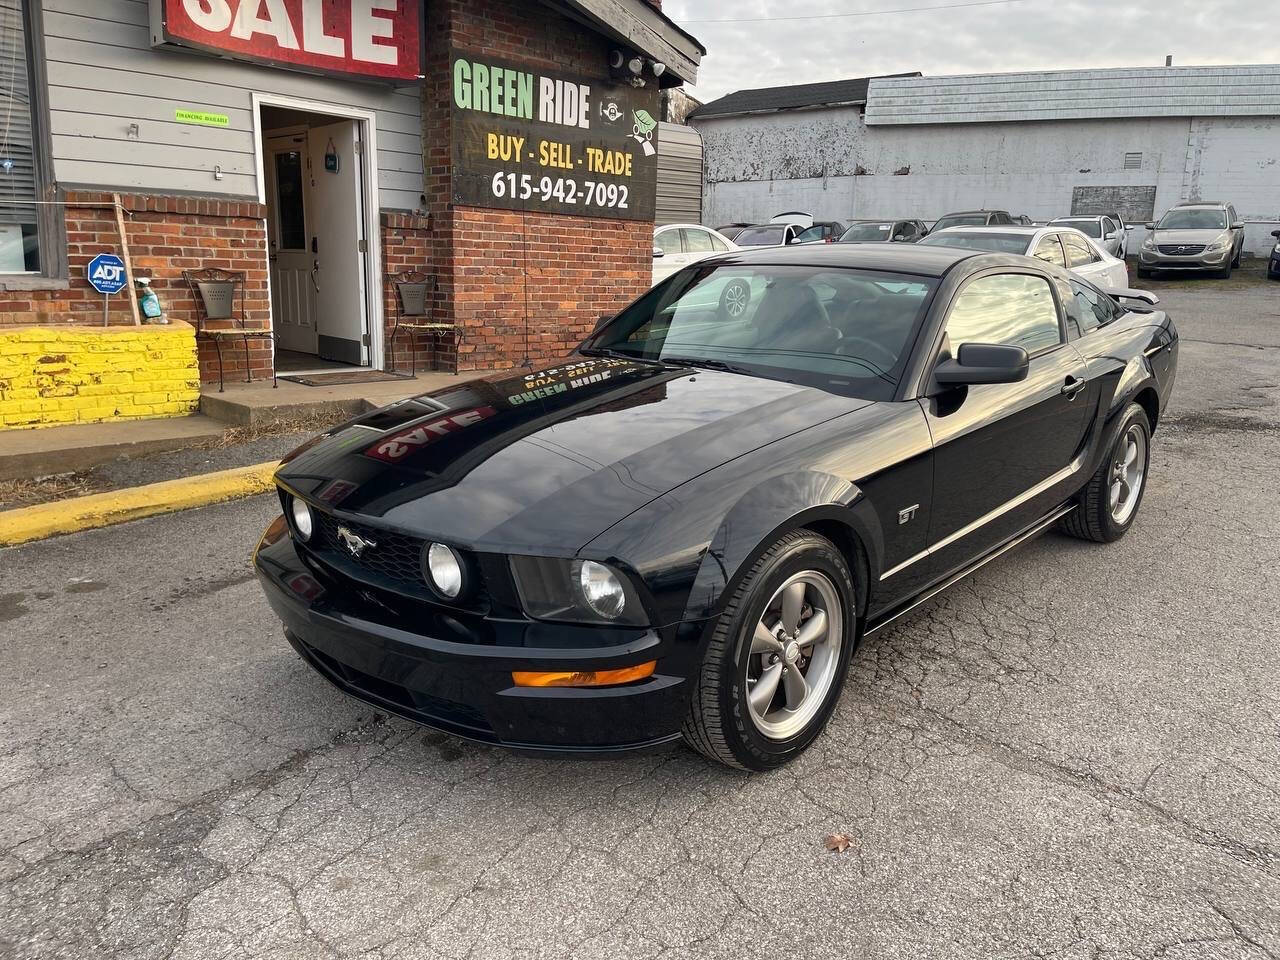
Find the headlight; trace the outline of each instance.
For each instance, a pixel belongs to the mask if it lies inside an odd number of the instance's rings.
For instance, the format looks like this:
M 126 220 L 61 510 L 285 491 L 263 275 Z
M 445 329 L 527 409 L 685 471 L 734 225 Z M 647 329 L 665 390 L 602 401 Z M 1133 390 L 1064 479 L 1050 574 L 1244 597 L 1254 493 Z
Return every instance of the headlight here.
M 604 619 L 615 620 L 621 615 L 625 608 L 626 600 L 621 582 L 615 573 L 605 565 L 592 561 L 576 562 L 578 586 L 588 607 Z
M 536 619 L 592 623 L 644 625 L 647 617 L 639 596 L 629 577 L 608 565 L 596 561 L 514 556 L 510 559 L 512 571 L 525 613 Z
M 453 549 L 442 543 L 434 542 L 429 544 L 425 556 L 425 571 L 429 584 L 440 594 L 448 599 L 455 599 L 461 594 L 464 583 L 464 570 L 461 559 Z
M 294 496 L 290 503 L 290 511 L 292 516 L 294 532 L 303 543 L 308 542 L 312 535 L 314 527 L 311 509 L 306 502 Z
M 1218 252 L 1224 250 L 1231 244 L 1231 237 L 1220 237 L 1207 245 L 1206 252 Z
M 1152 250 L 1156 247 L 1154 236 L 1149 234 L 1143 241 L 1141 245 L 1142 249 Z

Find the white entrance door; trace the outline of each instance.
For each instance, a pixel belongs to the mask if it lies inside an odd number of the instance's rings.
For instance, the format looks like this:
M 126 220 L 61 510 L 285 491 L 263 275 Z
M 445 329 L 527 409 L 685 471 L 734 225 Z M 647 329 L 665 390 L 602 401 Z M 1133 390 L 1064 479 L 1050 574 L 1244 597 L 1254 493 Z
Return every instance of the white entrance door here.
M 317 304 L 308 220 L 311 213 L 308 138 L 304 132 L 272 138 L 267 143 L 266 169 L 270 275 L 273 327 L 281 349 L 315 354 L 318 348 L 316 308 Z
M 310 128 L 309 147 L 312 175 L 311 234 L 315 241 L 314 259 L 317 294 L 317 323 L 320 357 L 364 366 L 369 363 L 366 316 L 366 259 L 363 169 L 359 135 L 360 123 L 351 119 Z

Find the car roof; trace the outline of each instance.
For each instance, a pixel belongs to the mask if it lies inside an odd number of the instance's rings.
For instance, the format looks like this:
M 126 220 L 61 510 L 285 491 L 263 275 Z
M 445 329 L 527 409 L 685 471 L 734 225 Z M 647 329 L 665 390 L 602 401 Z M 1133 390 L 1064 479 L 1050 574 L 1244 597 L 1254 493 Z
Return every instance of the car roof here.
M 1049 223 L 1057 223 L 1075 221 L 1100 220 L 1105 217 L 1112 218 L 1112 214 L 1101 214 L 1097 215 L 1075 215 L 1053 218 Z
M 700 261 L 700 264 L 759 265 L 792 265 L 873 270 L 914 274 L 931 277 L 941 277 L 959 262 L 979 257 L 990 257 L 993 264 L 1025 262 L 1028 258 L 994 253 L 987 251 L 909 244 L 809 244 L 741 249 Z
M 1030 235 L 1045 230 L 1044 226 L 1016 224 L 991 224 L 989 225 L 963 225 L 944 228 L 941 233 L 954 231 L 958 233 L 1002 233 Z
M 1203 208 L 1224 208 L 1228 205 L 1222 202 L 1212 201 L 1196 201 L 1194 202 L 1181 202 L 1174 205 L 1175 207 L 1180 208 L 1198 207 Z
M 982 209 L 977 210 L 971 210 L 955 211 L 944 214 L 940 219 L 950 216 L 966 215 L 985 214 L 1000 212 L 1007 212 L 1005 211 Z

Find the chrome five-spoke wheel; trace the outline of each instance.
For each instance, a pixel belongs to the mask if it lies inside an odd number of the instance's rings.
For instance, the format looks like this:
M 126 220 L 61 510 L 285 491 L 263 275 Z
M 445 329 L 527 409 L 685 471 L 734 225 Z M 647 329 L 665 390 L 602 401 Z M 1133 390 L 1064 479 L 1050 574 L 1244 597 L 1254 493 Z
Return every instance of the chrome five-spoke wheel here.
M 1109 490 L 1109 504 L 1112 517 L 1116 524 L 1122 525 L 1127 523 L 1137 505 L 1145 476 L 1146 454 L 1146 433 L 1137 423 L 1130 425 L 1117 444 L 1111 470 L 1111 480 Z
M 839 668 L 844 629 L 842 607 L 836 587 L 824 573 L 812 569 L 794 574 L 776 590 L 754 628 L 747 671 L 746 694 L 749 713 L 758 731 L 769 739 L 784 740 L 802 731 L 822 706 Z

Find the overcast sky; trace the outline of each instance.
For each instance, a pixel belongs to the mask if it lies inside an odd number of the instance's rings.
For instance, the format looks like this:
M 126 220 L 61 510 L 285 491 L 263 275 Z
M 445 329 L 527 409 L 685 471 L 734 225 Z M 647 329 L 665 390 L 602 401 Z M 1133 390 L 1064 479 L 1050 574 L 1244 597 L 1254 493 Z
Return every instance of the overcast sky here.
M 859 0 L 855 3 L 832 0 L 664 0 L 663 9 L 708 48 L 700 69 L 700 82 L 688 91 L 704 103 L 735 90 L 919 70 L 927 75 L 1112 66 L 1163 65 L 1165 54 L 1173 54 L 1175 65 L 1280 62 L 1280 39 L 1275 4 L 1249 0 L 1229 3 L 1219 0 L 1014 0 L 993 5 L 842 18 L 791 20 L 781 18 L 973 2 L 969 0 Z M 760 17 L 760 22 L 712 23 L 711 19 Z

